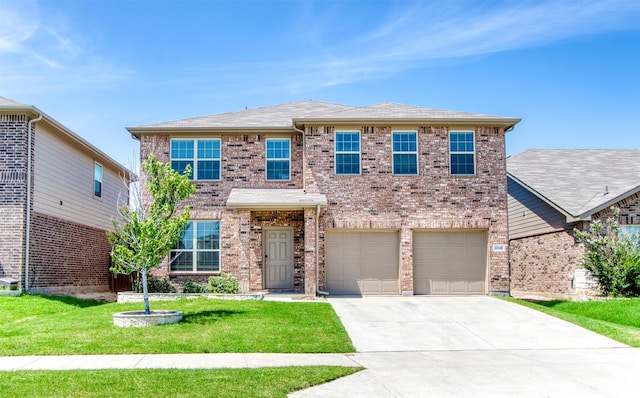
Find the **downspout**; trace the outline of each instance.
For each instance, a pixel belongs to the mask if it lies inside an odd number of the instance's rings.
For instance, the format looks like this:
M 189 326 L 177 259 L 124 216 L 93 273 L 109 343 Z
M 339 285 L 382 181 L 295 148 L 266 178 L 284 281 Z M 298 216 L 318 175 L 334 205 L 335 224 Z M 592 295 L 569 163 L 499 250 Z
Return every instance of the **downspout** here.
M 28 124 L 27 151 L 27 182 L 26 205 L 25 230 L 25 280 L 24 285 L 27 292 L 30 290 L 29 281 L 29 268 L 30 264 L 29 260 L 30 254 L 30 224 L 31 202 L 31 195 L 32 185 L 31 181 L 32 159 L 32 125 L 40 120 L 44 117 L 40 114 L 37 118 L 29 120 Z

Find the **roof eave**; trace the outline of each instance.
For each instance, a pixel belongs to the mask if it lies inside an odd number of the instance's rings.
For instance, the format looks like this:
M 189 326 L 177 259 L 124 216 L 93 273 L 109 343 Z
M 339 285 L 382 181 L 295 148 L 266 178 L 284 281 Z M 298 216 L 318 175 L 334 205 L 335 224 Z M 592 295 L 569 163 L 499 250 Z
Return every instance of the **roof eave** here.
M 303 117 L 301 118 L 293 118 L 293 122 L 294 126 L 303 125 L 333 124 L 346 125 L 367 125 L 371 124 L 398 125 L 427 125 L 431 126 L 435 125 L 448 126 L 465 126 L 474 125 L 503 127 L 507 130 L 513 127 L 522 120 L 519 118 L 334 118 L 323 118 Z
M 42 115 L 42 122 L 46 123 L 63 133 L 63 135 L 89 152 L 98 156 L 95 157 L 104 165 L 107 165 L 114 169 L 118 170 L 123 173 L 129 178 L 133 179 L 137 178 L 133 172 L 113 159 L 108 155 L 53 118 L 33 105 L 6 105 L 0 107 L 0 113 L 8 114 L 17 112 L 24 113 L 33 118 Z
M 215 133 L 218 134 L 226 133 L 228 134 L 235 133 L 239 134 L 268 132 L 271 133 L 290 133 L 295 132 L 292 126 L 248 126 L 222 127 L 218 126 L 212 127 L 169 127 L 147 127 L 144 126 L 140 127 L 126 127 L 127 131 L 131 134 L 133 138 L 138 139 L 143 135 L 164 134 L 181 135 Z
M 612 198 L 606 202 L 591 209 L 582 213 L 579 217 L 580 220 L 587 221 L 591 220 L 592 216 L 612 206 L 616 203 L 636 193 L 640 192 L 640 183 L 634 187 Z
M 226 207 L 230 208 L 244 210 L 302 210 L 306 208 L 315 208 L 318 206 L 324 207 L 328 204 L 325 202 L 303 202 L 301 203 L 282 203 L 278 204 L 274 203 L 270 204 L 244 203 L 227 203 Z

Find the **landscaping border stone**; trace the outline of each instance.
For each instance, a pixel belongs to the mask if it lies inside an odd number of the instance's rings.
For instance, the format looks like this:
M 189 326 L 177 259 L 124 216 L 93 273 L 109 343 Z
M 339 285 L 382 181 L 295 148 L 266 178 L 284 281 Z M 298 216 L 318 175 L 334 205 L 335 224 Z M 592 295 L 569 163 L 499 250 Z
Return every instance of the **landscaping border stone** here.
M 233 300 L 264 300 L 264 294 L 260 293 L 223 294 L 205 293 L 149 293 L 149 301 L 170 301 L 180 299 L 192 299 L 200 297 L 205 297 L 210 299 Z M 135 303 L 144 301 L 143 293 L 127 292 L 119 292 L 117 295 L 117 303 Z

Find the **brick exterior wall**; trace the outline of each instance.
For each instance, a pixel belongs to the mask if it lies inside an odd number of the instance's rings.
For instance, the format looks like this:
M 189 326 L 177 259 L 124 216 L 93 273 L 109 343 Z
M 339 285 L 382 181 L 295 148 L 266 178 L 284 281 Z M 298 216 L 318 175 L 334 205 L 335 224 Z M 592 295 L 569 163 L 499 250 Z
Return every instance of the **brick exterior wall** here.
M 221 220 L 221 267 L 223 272 L 231 272 L 239 279 L 241 291 L 263 290 L 262 231 L 264 227 L 287 226 L 294 228 L 294 291 L 311 293 L 315 291 L 315 261 L 318 256 L 319 290 L 325 289 L 324 237 L 327 229 L 335 228 L 358 229 L 380 228 L 400 230 L 401 236 L 401 291 L 413 292 L 412 235 L 414 230 L 437 229 L 480 229 L 487 232 L 489 248 L 494 244 L 507 244 L 506 160 L 504 146 L 504 131 L 500 128 L 475 128 L 476 148 L 476 174 L 472 176 L 450 176 L 449 169 L 448 128 L 420 127 L 418 131 L 419 176 L 396 176 L 392 175 L 391 126 L 366 126 L 361 128 L 361 176 L 336 176 L 334 170 L 334 127 L 306 126 L 304 141 L 301 134 L 292 134 L 291 181 L 277 182 L 265 181 L 265 139 L 272 136 L 265 134 L 237 135 L 221 135 L 221 181 L 196 182 L 197 191 L 187 202 L 191 207 L 191 220 Z M 315 252 L 316 208 L 310 208 L 300 211 L 254 211 L 225 208 L 231 188 L 304 188 L 308 191 L 326 194 L 329 204 L 321 210 L 318 238 L 319 250 Z M 508 253 L 489 251 L 489 292 L 502 293 L 509 291 Z M 142 135 L 141 140 L 141 156 L 144 160 L 150 153 L 163 162 L 169 162 L 170 135 Z M 190 279 L 204 281 L 210 275 L 201 273 L 169 273 L 167 259 L 153 272 L 157 276 L 168 276 L 172 281 L 180 283 Z M 303 141 L 306 146 L 303 165 Z
M 24 257 L 25 222 L 27 159 L 27 141 L 28 117 L 20 115 L 0 115 L 0 277 L 9 277 L 20 280 L 22 285 Z
M 334 172 L 333 144 L 335 127 L 306 127 L 307 157 L 307 191 L 327 194 L 328 206 L 323 210 L 320 222 L 320 241 L 324 243 L 324 231 L 331 228 L 350 229 L 395 229 L 401 232 L 401 292 L 413 292 L 412 236 L 413 230 L 436 229 L 481 229 L 487 231 L 489 247 L 495 244 L 507 244 L 506 171 L 504 149 L 504 130 L 497 128 L 476 128 L 476 174 L 472 176 L 451 176 L 449 169 L 449 129 L 442 127 L 419 127 L 418 135 L 419 176 L 397 176 L 392 173 L 391 126 L 366 126 L 361 128 L 361 176 L 336 176 Z M 502 293 L 509 291 L 508 256 L 506 252 L 489 252 L 489 292 Z M 324 246 L 321 242 L 320 255 L 320 288 L 324 290 Z
M 63 290 L 70 288 L 81 288 L 87 290 L 108 290 L 110 256 L 110 247 L 106 239 L 105 231 L 83 226 L 56 218 L 33 212 L 31 208 L 29 288 L 34 291 Z M 25 261 L 26 215 L 28 122 L 29 118 L 25 115 L 0 115 L 0 277 L 11 277 L 19 280 L 21 288 L 25 289 L 24 270 Z M 37 123 L 32 126 L 32 139 L 35 138 Z
M 573 291 L 571 277 L 575 276 L 575 270 L 581 266 L 584 254 L 583 246 L 576 244 L 573 231 L 560 231 L 537 236 L 518 239 L 510 241 L 511 259 L 511 294 L 515 297 L 523 297 L 529 294 L 556 295 L 560 297 L 571 295 Z
M 106 231 L 88 227 L 34 212 L 32 216 L 32 225 L 30 247 L 30 283 L 34 291 L 63 290 L 73 290 L 82 289 L 96 291 L 108 291 L 109 287 L 110 246 L 106 238 Z
M 583 280 L 584 269 L 581 264 L 584 258 L 584 247 L 575 242 L 573 229 L 548 233 L 536 236 L 510 240 L 511 294 L 515 297 L 568 297 L 585 294 L 594 294 L 598 291 L 584 287 L 592 282 Z M 621 224 L 640 224 L 640 193 L 636 193 L 615 204 L 619 209 L 620 220 Z M 610 207 L 592 216 L 595 221 L 611 215 Z M 578 229 L 588 228 L 588 225 L 577 225 Z

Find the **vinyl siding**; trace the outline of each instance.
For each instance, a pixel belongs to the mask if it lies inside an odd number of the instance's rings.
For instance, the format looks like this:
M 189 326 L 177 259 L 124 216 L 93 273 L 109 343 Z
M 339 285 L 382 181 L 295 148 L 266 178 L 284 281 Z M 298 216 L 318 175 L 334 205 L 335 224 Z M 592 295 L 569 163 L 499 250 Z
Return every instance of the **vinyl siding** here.
M 509 238 L 514 239 L 542 234 L 571 228 L 574 224 L 565 222 L 567 217 L 533 194 L 511 178 L 508 178 L 508 210 Z
M 94 164 L 96 160 L 91 153 L 87 153 L 52 132 L 42 127 L 38 127 L 35 138 L 34 161 L 33 211 L 84 225 L 104 230 L 112 230 L 111 220 L 117 213 L 118 197 L 120 193 L 126 199 L 127 191 L 119 177 L 117 172 L 98 160 L 103 166 L 102 198 L 94 197 L 93 189 L 94 177 Z

